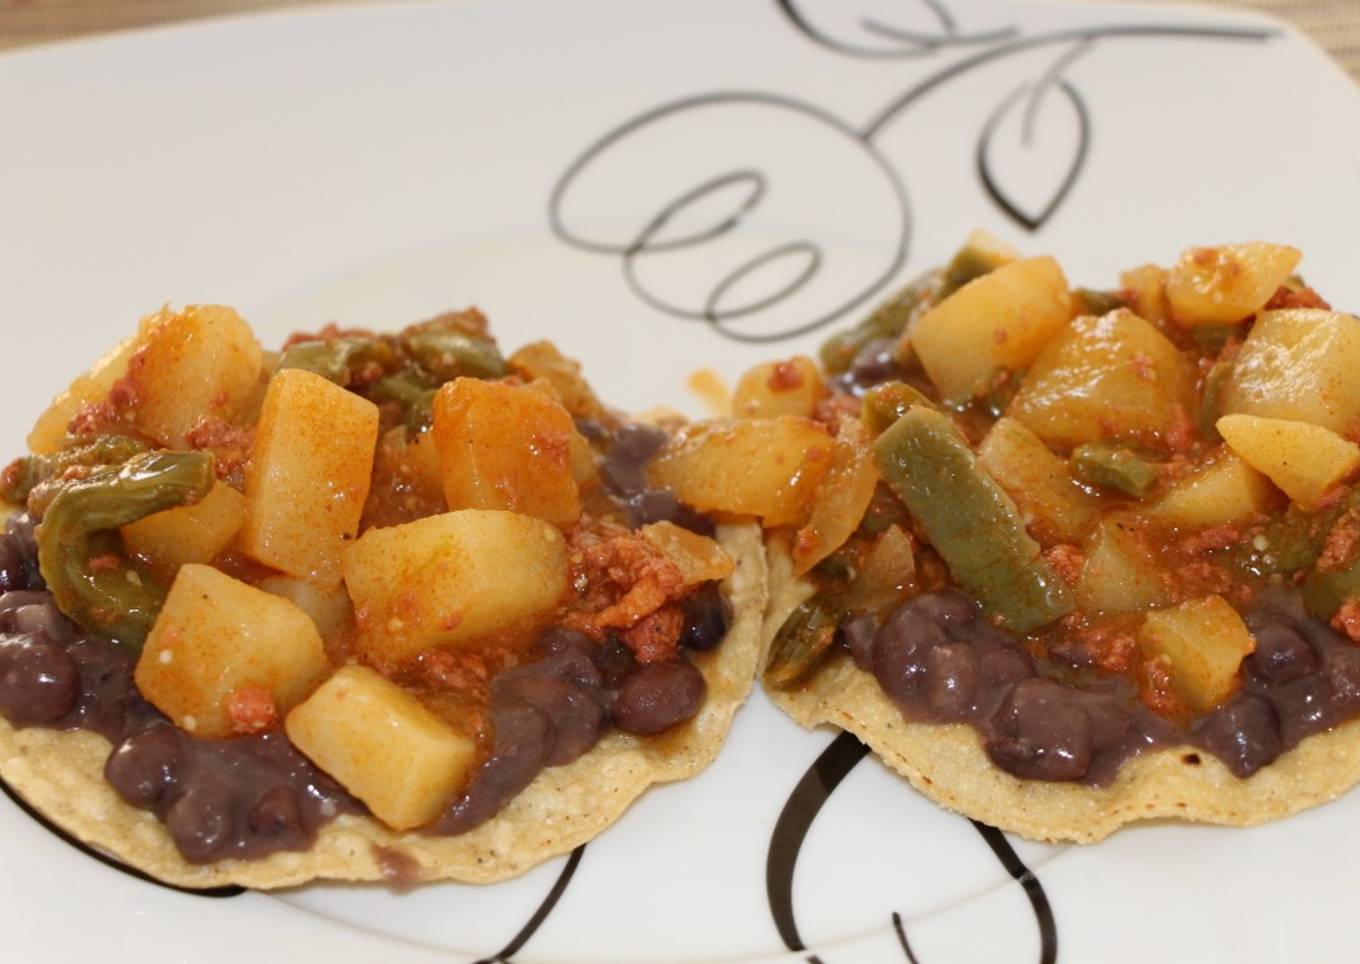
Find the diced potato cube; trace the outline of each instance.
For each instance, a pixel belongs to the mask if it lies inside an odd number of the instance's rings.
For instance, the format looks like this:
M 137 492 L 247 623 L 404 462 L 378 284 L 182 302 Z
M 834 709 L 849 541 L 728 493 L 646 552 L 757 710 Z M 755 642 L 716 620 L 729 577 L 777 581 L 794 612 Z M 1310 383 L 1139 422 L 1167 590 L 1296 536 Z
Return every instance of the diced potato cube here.
M 379 411 L 374 404 L 308 371 L 293 369 L 280 372 L 271 380 L 257 429 L 246 481 L 247 514 L 239 545 L 249 557 L 286 573 L 332 585 L 340 581 L 342 549 L 355 537 L 370 487 L 379 427 Z
M 129 361 L 138 347 L 138 339 L 134 336 L 126 339 L 112 349 L 86 372 L 76 378 L 65 391 L 58 396 L 38 419 L 27 440 L 30 451 L 41 454 L 51 454 L 60 449 L 70 423 L 85 406 L 97 403 L 107 397 L 117 381 L 125 376 Z
M 1067 461 L 1054 454 L 1034 433 L 1013 418 L 1003 417 L 993 425 L 978 450 L 979 460 L 984 468 L 1017 504 L 1026 520 L 1027 527 L 1042 544 L 1049 545 L 1060 542 L 1079 544 L 1089 531 L 1098 513 L 1097 503 L 1073 480 Z
M 1295 502 L 1305 509 L 1313 507 L 1325 493 L 1360 466 L 1360 447 L 1325 428 L 1302 422 L 1235 414 L 1221 417 L 1215 426 L 1232 450 L 1250 465 L 1267 476 Z
M 1009 263 L 970 282 L 922 315 L 909 330 L 910 345 L 934 384 L 945 398 L 966 399 L 999 369 L 1014 371 L 1026 368 L 1076 312 L 1060 265 L 1048 256 Z
M 1121 287 L 1133 295 L 1133 310 L 1138 316 L 1152 323 L 1159 323 L 1167 317 L 1168 308 L 1165 290 L 1166 272 L 1159 266 L 1148 264 L 1123 272 L 1120 277 Z
M 1223 449 L 1210 465 L 1178 481 L 1148 510 L 1149 518 L 1177 527 L 1198 528 L 1244 521 L 1269 510 L 1273 492 L 1268 480 L 1230 450 Z
M 1201 247 L 1188 249 L 1167 275 L 1165 289 L 1172 318 L 1183 325 L 1230 324 L 1242 321 L 1261 309 L 1294 270 L 1303 255 L 1297 249 L 1263 242 L 1249 242 L 1215 247 Z
M 1149 613 L 1139 633 L 1140 648 L 1147 657 L 1165 657 L 1169 662 L 1175 687 L 1197 711 L 1206 711 L 1220 704 L 1235 692 L 1239 684 L 1239 670 L 1243 659 L 1255 650 L 1255 641 L 1241 618 L 1222 597 L 1216 595 L 1184 602 L 1172 608 Z
M 1346 436 L 1360 431 L 1360 380 L 1355 377 L 1360 368 L 1360 320 L 1347 314 L 1313 309 L 1293 309 L 1263 312 L 1254 323 L 1237 356 L 1224 392 L 1222 411 L 1309 422 Z
M 269 725 L 271 721 L 252 714 L 243 717 L 234 701 L 238 694 L 256 687 L 267 691 L 280 716 L 302 700 L 329 669 L 321 637 L 309 617 L 290 602 L 236 580 L 211 567 L 191 563 L 180 569 L 134 670 L 139 691 L 179 727 L 200 737 L 224 737 Z
M 142 321 L 138 350 L 129 362 L 128 376 L 135 392 L 134 421 L 139 429 L 165 446 L 181 447 L 189 430 L 206 418 L 234 424 L 256 391 L 262 373 L 262 350 L 248 324 L 233 310 L 223 306 L 201 305 L 187 307 L 177 314 L 167 309 Z
M 575 417 L 600 420 L 609 418 L 604 407 L 582 375 L 579 363 L 562 355 L 555 345 L 548 341 L 540 341 L 523 346 L 507 360 L 514 372 L 529 382 L 541 378 L 553 385 L 566 409 Z
M 303 579 L 282 575 L 266 577 L 257 584 L 258 589 L 290 601 L 311 618 L 324 639 L 333 638 L 353 626 L 354 618 L 353 605 L 345 588 L 341 585 L 322 587 Z
M 1102 521 L 1087 549 L 1085 562 L 1077 586 L 1078 603 L 1083 610 L 1107 613 L 1137 612 L 1165 605 L 1167 600 L 1160 567 L 1149 548 L 1139 539 L 1135 524 L 1131 519 L 1111 515 Z
M 356 609 L 359 650 L 371 660 L 400 663 L 431 647 L 454 644 L 532 620 L 555 607 L 567 593 L 567 556 L 565 539 L 554 526 L 533 517 L 497 510 L 460 510 L 385 529 L 370 529 L 349 548 L 344 559 L 345 580 Z
M 156 513 L 122 528 L 122 534 L 125 546 L 130 552 L 147 560 L 152 566 L 165 573 L 172 573 L 185 564 L 193 563 L 208 564 L 229 547 L 244 523 L 247 503 L 243 495 L 221 481 L 212 487 L 208 495 L 199 503 Z
M 793 416 L 780 416 L 776 418 L 705 422 L 690 426 L 673 437 L 648 466 L 652 484 L 670 489 L 680 500 L 700 510 L 761 517 L 767 527 L 803 522 L 810 512 L 818 483 L 831 467 L 834 441 L 820 423 Z
M 1185 421 L 1191 403 L 1190 380 L 1186 365 L 1174 345 L 1153 326 L 1127 310 L 1118 310 L 1101 317 L 1080 317 L 1049 343 L 1026 375 L 1007 412 L 1049 444 L 1071 448 L 1090 441 L 1123 441 L 1148 446 Z
M 796 534 L 792 550 L 795 574 L 801 575 L 841 547 L 858 528 L 873 497 L 880 475 L 873 453 L 873 437 L 859 419 L 847 418 L 842 421 L 836 438 L 831 468 L 818 485 L 807 524 Z
M 686 587 L 705 582 L 725 579 L 733 570 L 734 564 L 732 559 L 715 540 L 663 520 L 643 527 L 638 532 L 659 549 L 681 570 Z
M 599 477 L 599 468 L 594 451 L 585 436 L 578 430 L 573 422 L 570 437 L 570 446 L 569 450 L 572 476 L 576 481 L 579 488 L 584 489 L 597 481 Z M 552 384 L 545 379 L 539 378 L 528 383 L 525 387 L 530 390 L 537 391 L 548 396 L 559 404 L 563 404 L 560 394 Z
M 373 814 L 395 831 L 409 830 L 432 821 L 467 781 L 476 759 L 476 744 L 451 728 L 408 693 L 370 668 L 353 664 L 339 670 L 286 718 L 287 735 L 300 751 L 369 807 Z
M 786 361 L 764 363 L 755 366 L 746 372 L 739 381 L 732 399 L 732 413 L 739 418 L 771 418 L 779 415 L 812 416 L 818 403 L 828 392 L 816 363 L 806 356 L 796 356 Z
M 570 413 L 550 397 L 527 388 L 469 378 L 459 378 L 443 386 L 434 400 L 433 434 L 439 452 L 444 493 L 450 509 L 501 509 L 532 515 L 560 525 L 571 525 L 581 516 L 579 488 L 572 472 L 571 437 L 574 427 Z

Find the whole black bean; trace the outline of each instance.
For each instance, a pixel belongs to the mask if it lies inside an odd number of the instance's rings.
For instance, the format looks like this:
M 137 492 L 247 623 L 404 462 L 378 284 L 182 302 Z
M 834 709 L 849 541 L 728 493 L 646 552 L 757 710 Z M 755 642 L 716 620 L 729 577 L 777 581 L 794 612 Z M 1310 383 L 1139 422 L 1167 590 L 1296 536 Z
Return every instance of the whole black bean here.
M 576 681 L 538 671 L 542 664 L 535 664 L 501 674 L 493 686 L 493 699 L 500 701 L 520 701 L 535 707 L 545 713 L 550 721 L 552 734 L 547 755 L 547 765 L 560 766 L 573 761 L 592 748 L 598 740 L 606 723 L 602 695 L 598 689 L 582 685 Z M 598 670 L 587 661 L 591 672 L 598 678 Z
M 634 529 L 658 522 L 666 521 L 699 534 L 711 537 L 717 532 L 714 523 L 691 507 L 681 503 L 673 493 L 664 489 L 652 489 L 630 496 L 625 503 L 625 512 L 628 525 Z
M 1255 631 L 1256 649 L 1245 661 L 1245 668 L 1250 675 L 1268 684 L 1283 684 L 1316 670 L 1319 664 L 1318 655 L 1306 639 L 1292 626 L 1276 621 L 1268 621 Z
M 303 850 L 311 843 L 312 836 L 307 827 L 296 791 L 287 786 L 281 785 L 268 789 L 247 814 L 247 826 L 251 833 L 258 837 L 268 838 L 278 849 Z
M 993 760 L 1005 770 L 1022 778 L 1062 781 L 1080 780 L 1090 769 L 1093 752 L 1091 728 L 1087 713 L 1073 698 L 1075 692 L 1055 681 L 1035 678 L 1018 682 L 993 720 L 998 736 L 986 745 Z
M 597 420 L 583 417 L 574 418 L 575 428 L 588 440 L 592 442 L 604 442 L 613 439 L 610 431 L 604 424 Z
M 630 496 L 643 492 L 647 486 L 645 465 L 666 442 L 666 434 L 656 427 L 640 424 L 628 424 L 619 428 L 615 435 L 614 442 L 600 463 L 601 475 L 607 486 L 618 495 Z
M 878 626 L 876 617 L 871 613 L 858 613 L 850 615 L 840 626 L 840 633 L 855 663 L 860 669 L 872 671 L 874 639 Z
M 165 816 L 165 824 L 181 853 L 190 863 L 208 863 L 220 857 L 230 846 L 236 836 L 232 796 L 227 786 L 216 780 L 200 780 L 190 787 L 170 806 Z
M 494 734 L 491 753 L 474 774 L 469 785 L 431 826 L 433 832 L 441 834 L 459 834 L 467 832 L 494 816 L 508 801 L 531 783 L 545 765 L 552 736 L 552 726 L 546 713 L 525 703 L 502 703 L 493 706 L 490 715 Z
M 1334 721 L 1335 709 L 1330 700 L 1330 684 L 1324 674 L 1312 674 L 1294 680 L 1287 684 L 1272 688 L 1268 696 L 1275 708 L 1279 722 L 1281 738 L 1284 746 L 1292 746 L 1309 734 L 1328 728 Z
M 45 586 L 39 571 L 35 525 L 25 513 L 9 518 L 0 537 L 0 593 L 25 590 L 42 590 Z
M 0 713 L 15 726 L 28 726 L 54 723 L 73 710 L 80 692 L 80 676 L 76 663 L 59 645 L 37 636 L 0 636 Z
M 132 805 L 147 808 L 156 807 L 177 789 L 186 749 L 179 731 L 169 723 L 157 723 L 133 734 L 116 746 L 107 759 L 104 772 L 106 779 L 123 800 Z
M 546 676 L 574 682 L 593 691 L 602 687 L 601 674 L 594 661 L 597 648 L 596 644 L 583 634 L 567 629 L 550 630 L 540 637 L 540 644 L 547 645 L 549 655 L 534 663 L 508 671 L 497 678 L 493 686 L 503 688 L 516 679 L 526 675 Z
M 625 646 L 617 636 L 611 634 L 596 650 L 594 657 L 596 666 L 600 672 L 603 686 L 607 689 L 616 689 L 620 682 L 637 668 L 637 662 L 632 650 Z
M 80 628 L 62 614 L 55 604 L 48 602 L 18 607 L 12 614 L 13 628 L 16 633 L 39 636 L 56 643 L 69 643 L 77 637 Z
M 1252 694 L 1242 694 L 1207 715 L 1195 728 L 1195 735 L 1209 751 L 1222 760 L 1236 776 L 1245 778 L 1276 759 L 1281 751 L 1280 723 L 1275 708 L 1263 697 Z
M 716 583 L 708 583 L 685 599 L 682 605 L 684 628 L 679 639 L 679 645 L 698 651 L 709 650 L 719 645 L 727 633 L 731 618 L 730 605 Z
M 933 711 L 943 720 L 963 720 L 970 714 L 977 689 L 978 666 L 975 651 L 967 643 L 952 643 L 934 647 L 927 656 L 926 695 Z
M 702 673 L 689 663 L 677 660 L 643 665 L 623 681 L 611 709 L 612 719 L 619 728 L 631 733 L 647 736 L 659 734 L 692 718 L 704 701 L 707 685 Z
M 856 387 L 866 388 L 898 376 L 901 372 L 895 358 L 895 340 L 890 338 L 877 338 L 869 341 L 856 353 L 847 373 L 848 377 Z
M 949 638 L 943 627 L 929 616 L 913 601 L 893 612 L 875 633 L 873 649 L 873 671 L 881 687 L 890 698 L 906 699 L 914 695 L 924 684 L 927 672 L 927 656 L 934 646 L 947 644 Z
M 991 650 L 983 654 L 979 662 L 979 670 L 984 679 L 995 684 L 1003 684 L 1017 681 L 1034 675 L 1036 671 L 1033 661 L 1028 654 L 1014 648 L 1008 647 Z

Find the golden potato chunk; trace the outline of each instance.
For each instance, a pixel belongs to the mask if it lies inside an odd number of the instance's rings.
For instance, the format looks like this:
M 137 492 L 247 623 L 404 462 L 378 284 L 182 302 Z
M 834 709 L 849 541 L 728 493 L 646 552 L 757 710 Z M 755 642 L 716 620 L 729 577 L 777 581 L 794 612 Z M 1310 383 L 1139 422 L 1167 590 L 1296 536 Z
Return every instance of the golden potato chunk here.
M 1067 461 L 1054 454 L 1034 433 L 1013 418 L 1003 417 L 994 424 L 978 449 L 978 457 L 983 467 L 1016 503 L 1033 535 L 1045 545 L 1061 542 L 1079 544 L 1089 531 L 1098 513 L 1097 503 L 1074 481 Z
M 1082 610 L 1106 613 L 1138 612 L 1164 605 L 1168 601 L 1160 566 L 1148 547 L 1140 539 L 1133 519 L 1120 516 L 1111 516 L 1103 519 L 1086 549 L 1086 558 L 1077 586 L 1078 602 Z
M 173 573 L 185 564 L 210 562 L 230 546 L 244 523 L 246 508 L 245 496 L 220 481 L 200 503 L 153 514 L 122 528 L 123 541 L 128 551 L 147 560 L 153 567 L 164 573 Z
M 1240 457 L 1225 448 L 1217 454 L 1212 463 L 1191 475 L 1179 480 L 1149 508 L 1149 518 L 1177 527 L 1198 528 L 1244 521 L 1269 510 L 1273 492 L 1269 481 Z
M 1172 608 L 1148 613 L 1138 635 L 1140 648 L 1146 657 L 1163 657 L 1169 662 L 1174 686 L 1196 711 L 1206 711 L 1221 703 L 1235 692 L 1240 682 L 1239 671 L 1243 659 L 1255 650 L 1255 641 L 1240 616 L 1222 597 L 1215 595 L 1184 602 Z
M 1171 317 L 1182 325 L 1231 324 L 1242 321 L 1261 309 L 1295 269 L 1302 256 L 1298 249 L 1262 242 L 1249 242 L 1215 247 L 1188 248 L 1167 275 L 1165 286 Z
M 134 670 L 139 691 L 179 727 L 198 736 L 219 737 L 266 728 L 304 698 L 329 669 L 321 637 L 309 617 L 291 602 L 240 582 L 209 566 L 190 564 L 180 569 Z M 253 690 L 267 691 L 276 715 L 260 716 L 256 701 L 237 702 Z
M 818 484 L 831 467 L 835 442 L 820 423 L 794 416 L 770 418 L 707 422 L 686 427 L 666 444 L 649 465 L 649 477 L 654 485 L 670 489 L 680 500 L 700 510 L 759 516 L 767 527 L 801 522 L 808 518 Z
M 1086 316 L 1076 319 L 1043 350 L 1023 380 L 1007 412 L 1048 443 L 1063 448 L 1098 441 L 1122 441 L 1149 446 L 1165 440 L 1167 433 L 1185 422 L 1191 402 L 1191 384 L 1186 364 L 1172 343 L 1145 320 L 1122 308 L 1099 318 Z
M 1360 447 L 1325 428 L 1302 422 L 1235 414 L 1221 417 L 1215 426 L 1232 450 L 1251 466 L 1267 476 L 1295 502 L 1305 509 L 1313 507 L 1325 493 L 1360 466 Z
M 1060 265 L 1048 256 L 1009 263 L 973 280 L 921 316 L 909 330 L 910 345 L 931 379 L 945 398 L 967 399 L 1000 369 L 1014 371 L 1026 368 L 1076 312 Z
M 581 374 L 581 367 L 579 363 L 564 356 L 551 341 L 539 341 L 523 346 L 508 359 L 511 369 L 526 381 L 543 379 L 552 385 L 565 408 L 575 417 L 597 420 L 608 420 L 608 414 L 588 383 Z
M 439 452 L 444 495 L 450 509 L 501 509 L 533 516 L 561 525 L 571 525 L 581 516 L 579 488 L 572 470 L 572 416 L 563 406 L 541 392 L 497 382 L 462 377 L 442 386 L 434 401 L 433 436 Z
M 1360 430 L 1360 348 L 1360 320 L 1347 314 L 1313 309 L 1290 309 L 1262 313 L 1253 325 L 1236 358 L 1224 391 L 1222 411 L 1226 414 L 1238 413 L 1308 422 L 1347 436 Z
M 88 370 L 72 381 L 68 388 L 55 399 L 38 419 L 28 437 L 27 442 L 31 451 L 41 454 L 50 454 L 60 449 L 71 422 L 80 411 L 88 405 L 95 404 L 107 397 L 117 381 L 126 375 L 129 361 L 138 347 L 138 339 L 134 336 L 126 339 L 112 349 Z
M 271 380 L 258 426 L 246 479 L 247 516 L 240 538 L 241 550 L 255 560 L 289 574 L 332 585 L 340 581 L 342 549 L 355 537 L 370 488 L 379 428 L 378 407 L 310 372 L 295 369 L 282 371 Z
M 254 394 L 260 382 L 263 360 L 262 350 L 248 324 L 233 310 L 223 306 L 195 305 L 176 313 L 166 309 L 142 321 L 137 350 L 130 360 L 127 375 L 135 394 L 132 419 L 140 430 L 168 447 L 182 447 L 190 430 L 206 418 L 234 424 Z
M 642 527 L 638 533 L 656 546 L 680 570 L 686 587 L 705 582 L 725 579 L 734 569 L 734 561 L 716 541 L 667 521 L 662 521 Z
M 532 620 L 554 608 L 567 593 L 567 556 L 565 539 L 554 526 L 533 517 L 497 510 L 460 510 L 389 528 L 368 530 L 344 554 L 344 577 L 356 610 L 359 650 L 370 659 L 399 664 L 431 647 L 454 644 Z
M 800 355 L 786 361 L 759 364 L 747 371 L 738 382 L 732 401 L 732 414 L 740 418 L 769 418 L 781 415 L 811 417 L 819 401 L 828 395 L 828 391 L 816 363 L 806 356 Z
M 324 638 L 331 638 L 353 626 L 354 616 L 352 603 L 345 588 L 341 585 L 322 587 L 303 579 L 280 575 L 267 577 L 256 585 L 260 590 L 285 599 L 294 604 L 310 618 Z
M 352 664 L 339 670 L 307 700 L 287 715 L 286 733 L 301 752 L 363 802 L 383 823 L 398 831 L 416 828 L 433 820 L 466 782 L 476 761 L 475 743 L 452 729 L 408 693 L 370 668 Z

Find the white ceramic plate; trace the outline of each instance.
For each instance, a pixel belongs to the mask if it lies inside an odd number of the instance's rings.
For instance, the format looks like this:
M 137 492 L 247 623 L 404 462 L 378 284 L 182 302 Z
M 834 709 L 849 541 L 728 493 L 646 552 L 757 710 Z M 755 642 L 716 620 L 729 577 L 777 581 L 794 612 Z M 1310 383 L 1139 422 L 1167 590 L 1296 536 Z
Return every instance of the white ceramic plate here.
M 18 453 L 25 427 L 68 378 L 162 301 L 234 303 L 269 342 L 329 320 L 391 326 L 474 301 L 489 313 L 505 345 L 548 335 L 577 357 L 609 400 L 634 409 L 665 402 L 701 415 L 685 377 L 703 366 L 732 377 L 756 360 L 809 349 L 838 322 L 851 320 L 886 287 L 945 257 L 971 227 L 984 226 L 1029 250 L 1056 253 L 1076 281 L 1109 286 L 1122 266 L 1171 259 L 1187 244 L 1261 237 L 1302 246 L 1308 279 L 1342 307 L 1360 304 L 1353 231 L 1360 214 L 1360 95 L 1337 67 L 1281 24 L 1205 10 L 951 0 L 598 0 L 490 0 L 310 10 L 157 30 L 0 56 L 0 318 L 7 344 L 0 451 Z M 0 942 L 5 960 L 404 961 L 493 958 L 552 962 L 765 960 L 806 944 L 826 964 L 866 961 L 1332 961 L 1352 960 L 1359 796 L 1250 832 L 1163 825 L 1133 828 L 1092 849 L 1045 847 L 1003 837 L 936 809 L 834 732 L 801 732 L 756 695 L 716 765 L 700 778 L 648 793 L 619 824 L 579 853 L 498 887 L 428 886 L 400 897 L 378 887 L 309 887 L 292 893 L 212 899 L 164 890 L 91 859 L 0 797 Z

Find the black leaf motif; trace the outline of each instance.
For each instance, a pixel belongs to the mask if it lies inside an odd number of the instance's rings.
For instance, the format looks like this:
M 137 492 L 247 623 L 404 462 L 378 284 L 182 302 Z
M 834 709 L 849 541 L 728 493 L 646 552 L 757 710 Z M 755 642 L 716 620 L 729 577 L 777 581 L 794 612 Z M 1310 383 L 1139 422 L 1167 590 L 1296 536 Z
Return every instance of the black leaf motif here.
M 1090 114 L 1083 99 L 1075 87 L 1061 75 L 1061 71 L 1090 47 L 1090 40 L 1074 46 L 1057 61 L 1037 83 L 1021 85 L 1004 98 L 986 122 L 979 138 L 976 154 L 977 172 L 985 192 L 1011 219 L 1030 231 L 1037 231 L 1058 209 L 1071 191 L 1087 158 L 1091 133 Z M 1010 150 L 1026 151 L 1033 147 L 1039 113 L 1048 103 L 1066 103 L 1073 114 L 1077 129 L 1077 136 L 1066 168 L 1053 171 L 1047 198 L 1037 209 L 1016 198 L 1015 185 L 1008 192 L 1000 175 L 1004 147 L 998 144 L 997 133 L 1006 119 L 1023 104 L 1019 143 L 1009 145 Z M 1045 96 L 1055 91 L 1063 96 L 1056 98 Z

